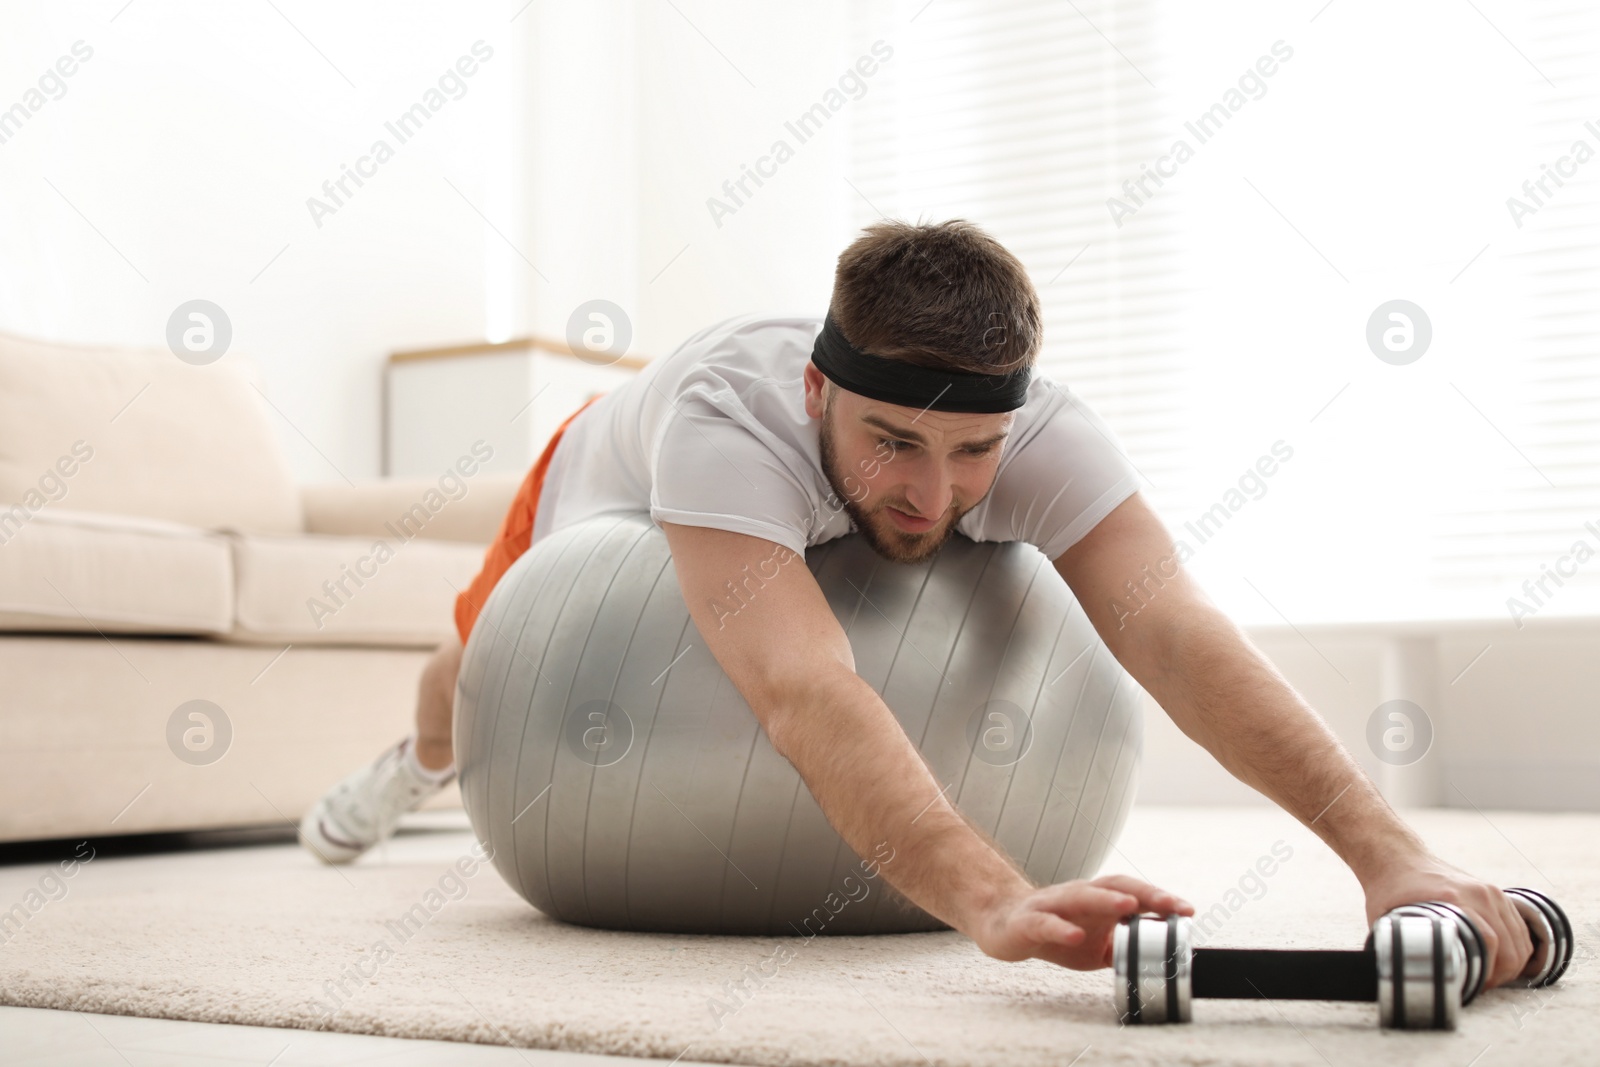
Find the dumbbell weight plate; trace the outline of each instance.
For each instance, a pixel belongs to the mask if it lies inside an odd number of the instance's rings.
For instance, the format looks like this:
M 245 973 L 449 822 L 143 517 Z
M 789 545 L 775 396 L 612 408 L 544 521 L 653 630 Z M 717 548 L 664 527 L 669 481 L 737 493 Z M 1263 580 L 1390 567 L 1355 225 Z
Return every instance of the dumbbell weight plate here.
M 1455 923 L 1464 950 L 1465 972 L 1461 995 L 1461 1005 L 1465 1006 L 1471 1003 L 1483 988 L 1486 946 L 1480 931 L 1464 910 L 1453 904 L 1441 901 L 1429 901 L 1394 909 L 1394 913 L 1407 914 L 1422 914 L 1437 913 Z M 1373 942 L 1369 934 L 1369 945 Z
M 1192 1017 L 1191 983 L 1192 923 L 1188 917 L 1172 915 L 1164 918 L 1133 916 L 1116 926 L 1113 936 L 1114 1005 L 1120 1019 L 1129 1024 L 1146 1024 L 1190 1021 Z
M 1372 930 L 1378 978 L 1378 1000 L 1380 1025 L 1385 1028 L 1412 1029 L 1455 1029 L 1466 971 L 1466 952 L 1456 924 L 1438 911 L 1407 906 L 1379 917 Z
M 1574 948 L 1574 941 L 1569 920 L 1562 909 L 1552 899 L 1537 891 L 1525 888 L 1509 888 L 1503 891 L 1528 925 L 1535 944 L 1534 952 L 1523 972 L 1512 984 L 1533 988 L 1543 988 L 1559 980 L 1569 964 Z

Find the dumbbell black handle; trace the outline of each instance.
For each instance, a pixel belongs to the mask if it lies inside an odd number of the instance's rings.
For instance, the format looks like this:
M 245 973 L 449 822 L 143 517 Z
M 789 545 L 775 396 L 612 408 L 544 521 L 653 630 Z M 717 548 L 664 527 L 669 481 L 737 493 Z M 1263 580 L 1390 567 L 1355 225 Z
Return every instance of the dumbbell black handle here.
M 1193 997 L 1212 999 L 1256 999 L 1324 1000 L 1376 1002 L 1378 995 L 1377 963 L 1375 950 L 1274 950 L 1198 948 L 1193 951 L 1191 985 Z

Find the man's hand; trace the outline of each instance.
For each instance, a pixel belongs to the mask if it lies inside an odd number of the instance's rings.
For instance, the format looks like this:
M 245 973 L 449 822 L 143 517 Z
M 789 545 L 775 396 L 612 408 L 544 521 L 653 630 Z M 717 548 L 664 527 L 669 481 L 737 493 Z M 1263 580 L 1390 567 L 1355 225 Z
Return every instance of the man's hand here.
M 1112 965 L 1113 929 L 1125 916 L 1147 912 L 1193 916 L 1193 906 L 1168 892 L 1126 875 L 1106 875 L 1090 881 L 1074 880 L 1041 888 L 1003 900 L 996 905 L 973 932 L 976 943 L 990 957 L 1006 961 L 1037 958 L 1075 970 L 1094 970 Z
M 1483 882 L 1426 852 L 1389 864 L 1364 883 L 1368 924 L 1398 906 L 1433 900 L 1454 904 L 1467 913 L 1482 934 L 1486 946 L 1485 989 L 1514 980 L 1525 968 L 1533 949 L 1529 928 L 1501 889 Z

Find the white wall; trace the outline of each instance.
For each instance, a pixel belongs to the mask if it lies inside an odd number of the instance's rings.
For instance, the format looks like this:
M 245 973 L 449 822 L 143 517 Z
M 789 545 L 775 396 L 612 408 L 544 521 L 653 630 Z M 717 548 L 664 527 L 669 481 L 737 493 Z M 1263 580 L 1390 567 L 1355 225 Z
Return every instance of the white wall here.
M 310 481 L 373 476 L 379 471 L 380 367 L 390 349 L 476 338 L 484 334 L 485 224 L 458 192 L 481 203 L 510 81 L 510 34 L 502 4 L 384 5 L 325 6 L 302 3 L 212 5 L 141 0 L 125 8 L 119 1 L 69 8 L 8 2 L 0 12 L 0 107 L 8 107 L 79 39 L 94 55 L 0 149 L 0 329 L 54 339 L 164 346 L 166 319 L 178 304 L 201 296 L 223 306 L 234 326 L 233 348 L 261 361 L 268 394 L 283 414 L 279 432 L 299 478 Z M 383 124 L 417 101 L 480 38 L 496 53 L 405 145 L 386 133 Z M 381 137 L 395 145 L 395 156 L 318 228 L 305 203 Z
M 1600 718 L 1594 714 L 1592 694 L 1600 687 L 1600 668 L 1591 652 L 1600 640 L 1600 622 L 1537 620 L 1518 631 L 1498 623 L 1450 627 L 1438 633 L 1435 671 L 1420 687 L 1429 693 L 1388 693 L 1383 682 L 1383 639 L 1373 631 L 1306 628 L 1299 633 L 1286 626 L 1249 628 L 1249 637 L 1327 723 L 1370 776 L 1382 785 L 1420 769 L 1430 769 L 1438 805 L 1465 809 L 1600 810 Z M 1184 736 L 1155 703 L 1147 698 L 1145 750 L 1137 799 L 1142 803 L 1193 805 L 1266 804 L 1266 799 L 1234 778 L 1202 748 Z M 1397 695 L 1418 701 L 1432 729 L 1432 749 L 1414 765 L 1397 769 L 1382 762 L 1367 738 L 1368 720 L 1381 702 Z
M 854 59 L 845 46 L 845 9 L 841 0 L 801 5 L 711 4 L 700 1 L 677 4 L 727 57 L 726 61 L 669 5 L 650 5 L 647 31 L 655 46 L 641 52 L 641 83 L 649 88 L 641 107 L 647 146 L 641 240 L 641 310 L 648 349 L 659 352 L 717 318 L 759 310 L 820 312 L 827 304 L 836 257 L 851 238 L 849 199 L 853 194 L 842 178 L 849 149 L 849 107 L 834 117 L 823 131 L 801 145 L 785 132 L 784 123 L 815 103 Z M 794 145 L 794 157 L 756 188 L 733 215 L 714 220 L 706 202 L 768 151 L 781 136 Z
M 705 204 L 784 135 L 783 122 L 814 103 L 855 57 L 847 54 L 841 0 L 807 6 L 741 5 L 703 0 L 644 5 L 608 0 L 579 7 L 536 1 L 518 21 L 519 38 L 530 55 L 522 98 L 529 110 L 520 143 L 518 186 L 525 196 L 524 242 L 544 279 L 516 260 L 503 265 L 512 276 L 530 279 L 514 327 L 560 338 L 575 307 L 594 298 L 615 301 L 633 320 L 635 352 L 657 356 L 719 318 L 760 310 L 820 310 L 826 305 L 837 255 L 850 238 L 848 187 L 840 177 L 849 148 L 849 114 L 843 112 L 787 162 L 720 226 Z
M 842 0 L 799 8 L 685 0 L 674 5 L 607 0 L 583 4 L 342 5 L 334 10 L 297 2 L 223 7 L 158 0 L 117 1 L 69 10 L 0 5 L 0 106 L 8 106 L 79 39 L 94 53 L 0 152 L 0 330 L 57 339 L 162 346 L 167 317 L 179 303 L 199 297 L 221 304 L 234 326 L 233 350 L 259 358 L 295 473 L 304 481 L 373 477 L 380 471 L 381 366 L 390 350 L 533 332 L 560 338 L 576 306 L 597 297 L 617 302 L 633 320 L 635 353 L 660 354 L 712 320 L 749 311 L 823 308 L 838 251 L 850 240 L 850 188 L 841 180 L 851 121 L 848 107 L 719 227 L 705 203 L 784 136 L 783 123 L 814 103 L 848 65 Z M 495 53 L 407 144 L 383 129 L 479 39 Z M 395 157 L 318 227 L 305 203 L 380 138 L 393 142 Z

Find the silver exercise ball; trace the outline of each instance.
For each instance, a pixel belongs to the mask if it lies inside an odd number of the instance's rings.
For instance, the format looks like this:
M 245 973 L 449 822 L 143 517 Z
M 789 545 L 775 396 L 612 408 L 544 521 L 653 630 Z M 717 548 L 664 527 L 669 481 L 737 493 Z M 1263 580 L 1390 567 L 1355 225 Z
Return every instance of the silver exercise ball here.
M 473 827 L 504 879 L 540 912 L 571 923 L 625 930 L 759 935 L 911 932 L 947 927 L 891 889 L 873 858 L 892 864 L 893 844 L 859 859 L 833 830 L 793 766 L 775 752 L 748 706 L 711 654 L 685 606 L 665 536 L 644 513 L 614 513 L 574 524 L 537 541 L 497 583 L 465 648 L 456 691 L 454 741 L 463 801 Z M 1139 689 L 1111 655 L 1048 560 L 1031 544 L 950 538 L 933 561 L 915 565 L 889 563 L 851 534 L 809 549 L 805 560 L 850 639 L 859 674 L 885 699 L 953 802 L 1042 885 L 1095 874 L 1120 831 L 1133 798 L 1142 738 Z

